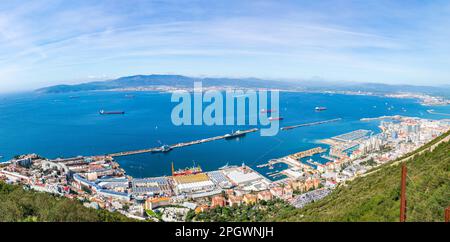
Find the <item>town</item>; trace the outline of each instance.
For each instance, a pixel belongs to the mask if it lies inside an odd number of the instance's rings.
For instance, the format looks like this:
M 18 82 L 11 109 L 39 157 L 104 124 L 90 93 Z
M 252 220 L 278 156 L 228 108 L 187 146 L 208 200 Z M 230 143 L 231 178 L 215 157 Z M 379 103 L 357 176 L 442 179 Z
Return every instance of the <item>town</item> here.
M 450 129 L 450 120 L 432 120 L 400 116 L 386 116 L 378 118 L 360 120 L 364 122 L 379 122 L 380 133 L 361 129 L 322 140 L 320 146 L 271 160 L 263 164 L 259 164 L 257 168 L 267 167 L 271 170 L 276 163 L 285 163 L 288 167 L 281 171 L 268 172 L 265 176 L 245 164 L 237 166 L 225 166 L 213 171 L 203 171 L 199 165 L 182 169 L 175 169 L 174 163 L 167 163 L 172 172 L 171 176 L 140 178 L 134 178 L 128 175 L 112 157 L 108 155 L 59 159 L 47 159 L 36 154 L 20 155 L 9 161 L 0 164 L 0 179 L 8 183 L 21 185 L 26 189 L 50 193 L 81 201 L 87 207 L 119 212 L 129 217 L 140 220 L 163 221 L 184 221 L 189 211 L 199 213 L 218 206 L 239 206 L 243 204 L 255 204 L 263 200 L 281 199 L 297 208 L 301 208 L 310 203 L 322 199 L 338 186 L 366 173 L 376 167 L 399 158 L 417 149 Z

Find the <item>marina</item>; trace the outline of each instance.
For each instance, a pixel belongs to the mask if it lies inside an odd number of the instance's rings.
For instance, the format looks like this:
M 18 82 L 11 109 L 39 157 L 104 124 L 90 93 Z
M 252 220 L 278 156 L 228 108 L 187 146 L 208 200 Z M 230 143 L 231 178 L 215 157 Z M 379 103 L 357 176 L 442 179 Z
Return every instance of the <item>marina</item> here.
M 285 164 L 289 167 L 295 167 L 299 168 L 303 167 L 302 162 L 300 162 L 300 159 L 313 156 L 313 155 L 323 153 L 327 151 L 327 149 L 321 147 L 317 147 L 311 149 L 299 152 L 289 155 L 288 156 L 276 159 L 272 159 L 265 163 L 258 165 L 257 164 L 257 168 L 267 168 L 270 170 L 274 169 L 274 165 L 282 163 Z M 287 170 L 283 170 L 281 171 L 277 170 L 275 171 L 267 172 L 266 175 L 272 179 L 285 175 L 283 172 Z M 319 163 L 316 162 L 311 159 L 307 160 L 309 161 L 304 162 L 309 165 L 313 165 L 317 166 Z
M 322 155 L 321 158 L 322 158 L 329 161 L 333 162 L 337 159 L 335 158 L 333 158 L 327 155 Z
M 357 130 L 347 133 L 332 137 L 331 139 L 342 142 L 349 142 L 366 137 L 369 133 L 373 133 L 373 132 L 369 130 L 359 129 L 361 130 Z
M 312 159 L 307 159 L 309 160 L 303 161 L 309 165 L 313 166 L 317 166 L 317 162 L 316 164 Z

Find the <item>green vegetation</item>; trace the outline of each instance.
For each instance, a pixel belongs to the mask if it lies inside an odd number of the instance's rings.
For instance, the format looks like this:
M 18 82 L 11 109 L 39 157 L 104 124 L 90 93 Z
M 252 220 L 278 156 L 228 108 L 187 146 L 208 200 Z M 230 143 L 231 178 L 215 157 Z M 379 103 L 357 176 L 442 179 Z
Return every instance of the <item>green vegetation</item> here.
M 360 163 L 361 165 L 368 166 L 376 166 L 377 164 L 374 160 L 373 158 L 372 158 L 368 160 Z
M 97 210 L 84 207 L 79 201 L 72 200 L 62 197 L 54 196 L 50 194 L 24 190 L 21 186 L 10 185 L 0 182 L 0 221 L 7 222 L 23 221 L 26 222 L 35 222 L 39 221 L 46 222 L 66 222 L 70 221 L 79 222 L 111 222 L 116 221 L 120 222 L 125 221 L 135 221 L 117 213 L 112 213 L 105 210 Z
M 327 197 L 300 210 L 295 210 L 291 213 L 281 213 L 273 220 L 278 221 L 399 221 L 400 174 L 401 170 L 399 165 L 392 166 L 388 164 L 381 167 L 379 171 L 364 177 L 358 178 L 344 186 L 338 188 Z M 432 152 L 425 152 L 407 161 L 408 174 L 407 187 L 407 221 L 444 221 L 444 208 L 450 205 L 450 142 L 445 142 L 436 147 Z M 437 143 L 433 140 L 432 144 Z
M 199 214 L 189 213 L 188 219 L 196 221 L 399 221 L 400 177 L 402 167 L 398 164 L 394 166 L 392 162 L 373 169 L 377 171 L 363 177 L 359 177 L 343 186 L 339 187 L 324 199 L 308 205 L 301 209 L 296 209 L 282 201 L 278 200 L 252 206 L 245 205 L 240 207 L 226 208 L 216 208 Z M 431 152 L 427 151 L 421 154 L 417 153 L 430 147 L 450 134 L 449 132 L 419 149 L 402 157 L 415 156 L 406 162 L 408 170 L 407 189 L 407 221 L 444 221 L 444 209 L 450 205 L 450 142 L 441 143 Z
M 155 218 L 160 221 L 162 220 L 162 213 L 158 211 L 155 212 L 155 211 L 149 209 L 144 211 L 146 212 L 146 213 L 148 217 Z
M 275 219 L 279 213 L 286 215 L 290 214 L 294 212 L 295 208 L 281 200 L 273 200 L 271 201 L 261 201 L 256 204 L 252 205 L 245 205 L 229 207 L 217 207 L 201 213 L 195 214 L 195 212 L 191 210 L 187 216 L 187 221 L 194 221 L 217 222 L 243 222 L 266 221 L 271 221 Z
M 254 205 L 245 205 L 237 207 L 219 207 L 197 214 L 193 211 L 189 212 L 187 217 L 188 221 L 342 221 L 399 221 L 400 173 L 400 165 L 392 162 L 375 169 L 366 176 L 358 178 L 339 187 L 324 199 L 308 205 L 302 209 L 297 209 L 280 200 L 262 201 Z M 407 221 L 444 221 L 444 209 L 450 205 L 450 142 L 441 143 L 431 152 L 418 153 L 435 144 L 450 134 L 449 132 L 417 150 L 403 157 L 415 156 L 406 162 L 408 170 L 407 191 Z M 84 207 L 80 202 L 54 196 L 49 194 L 23 190 L 21 187 L 10 185 L 0 182 L 0 221 L 132 221 L 121 214 L 108 212 L 104 210 L 96 210 Z M 150 216 L 159 215 L 148 212 Z

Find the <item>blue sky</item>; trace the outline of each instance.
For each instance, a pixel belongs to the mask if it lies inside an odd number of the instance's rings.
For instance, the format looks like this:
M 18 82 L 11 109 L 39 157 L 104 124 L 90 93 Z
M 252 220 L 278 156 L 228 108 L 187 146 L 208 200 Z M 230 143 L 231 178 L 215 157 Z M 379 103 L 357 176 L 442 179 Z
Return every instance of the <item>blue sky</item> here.
M 375 0 L 353 1 L 284 1 L 280 0 L 270 1 L 221 0 L 207 1 L 140 1 L 136 0 L 116 1 L 8 0 L 0 3 L 0 92 L 23 90 L 61 83 L 75 83 L 138 74 L 180 74 L 192 76 L 233 77 L 252 77 L 297 80 L 316 78 L 349 81 L 439 85 L 450 83 L 450 1 L 391 1 Z

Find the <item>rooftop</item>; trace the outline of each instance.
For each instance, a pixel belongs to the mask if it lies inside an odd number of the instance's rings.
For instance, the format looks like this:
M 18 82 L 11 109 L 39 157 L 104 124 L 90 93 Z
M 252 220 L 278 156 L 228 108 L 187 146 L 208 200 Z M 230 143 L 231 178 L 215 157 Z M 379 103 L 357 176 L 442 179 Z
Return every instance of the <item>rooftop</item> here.
M 198 174 L 188 175 L 178 176 L 174 176 L 173 179 L 177 184 L 182 184 L 193 183 L 210 181 L 209 177 L 204 173 L 200 173 Z
M 232 181 L 238 184 L 246 183 L 261 179 L 261 177 L 260 175 L 256 173 L 251 171 L 246 173 L 240 170 L 234 170 L 230 172 L 227 175 Z

